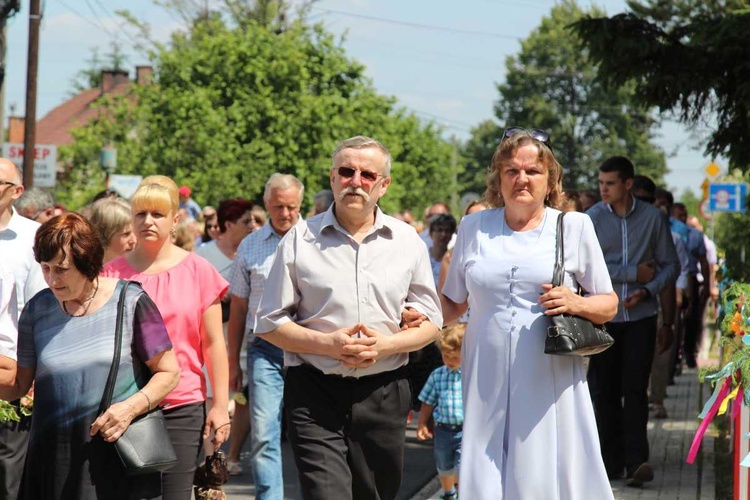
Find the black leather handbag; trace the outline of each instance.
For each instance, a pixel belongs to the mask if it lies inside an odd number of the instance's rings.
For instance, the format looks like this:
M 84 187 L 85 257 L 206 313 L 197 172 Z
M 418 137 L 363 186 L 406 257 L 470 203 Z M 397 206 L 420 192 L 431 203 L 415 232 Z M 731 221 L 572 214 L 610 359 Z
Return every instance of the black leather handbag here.
M 604 325 L 595 324 L 584 318 L 567 314 L 562 314 L 550 317 L 551 323 L 548 328 L 544 351 L 547 355 L 588 356 L 602 352 L 611 346 L 614 342 L 613 338 L 608 334 Z M 556 252 L 552 283 L 553 287 L 561 286 L 564 282 L 564 252 L 563 223 L 564 211 L 557 218 Z
M 146 413 L 135 418 L 120 438 L 113 444 L 126 473 L 130 475 L 146 474 L 165 470 L 177 464 L 177 458 L 166 428 L 162 411 L 157 407 Z M 107 410 L 111 404 L 121 356 L 122 342 L 122 332 L 126 291 L 131 281 L 125 281 L 122 286 L 119 298 L 116 325 L 114 356 L 100 408 L 100 414 Z

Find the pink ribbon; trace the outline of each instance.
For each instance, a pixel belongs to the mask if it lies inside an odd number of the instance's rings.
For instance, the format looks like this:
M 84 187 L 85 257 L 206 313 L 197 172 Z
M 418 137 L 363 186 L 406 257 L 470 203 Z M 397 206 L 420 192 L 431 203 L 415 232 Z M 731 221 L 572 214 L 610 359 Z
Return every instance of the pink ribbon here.
M 704 435 L 717 412 L 722 402 L 728 394 L 730 390 L 732 378 L 731 376 L 725 378 L 724 383 L 714 403 L 696 431 L 693 441 L 688 454 L 687 461 L 688 464 L 694 464 L 695 459 Z

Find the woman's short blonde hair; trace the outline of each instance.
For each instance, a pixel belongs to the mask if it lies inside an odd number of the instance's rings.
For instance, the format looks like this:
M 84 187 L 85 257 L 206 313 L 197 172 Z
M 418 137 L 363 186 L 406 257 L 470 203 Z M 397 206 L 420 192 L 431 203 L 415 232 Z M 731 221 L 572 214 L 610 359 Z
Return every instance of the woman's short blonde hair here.
M 179 204 L 179 196 L 177 184 L 170 178 L 162 175 L 154 175 L 146 177 L 142 180 L 132 198 L 132 203 L 133 211 L 148 210 L 156 209 L 169 211 L 174 215 L 178 214 Z
M 501 167 L 510 162 L 520 148 L 530 144 L 538 147 L 539 151 L 538 160 L 546 168 L 548 175 L 548 185 L 549 193 L 544 202 L 548 206 L 557 208 L 562 200 L 562 183 L 563 169 L 550 148 L 543 143 L 533 138 L 527 133 L 517 133 L 502 140 L 494 153 L 487 177 L 487 187 L 484 198 L 490 206 L 501 207 L 505 205 L 501 192 Z
M 439 335 L 437 342 L 439 349 L 444 353 L 460 352 L 462 347 L 462 346 L 467 324 L 463 323 L 454 323 L 443 328 Z
M 130 224 L 132 224 L 132 209 L 130 203 L 123 199 L 119 198 L 102 198 L 93 203 L 90 207 L 87 218 L 97 231 L 106 249 L 115 234 L 122 231 Z
M 193 252 L 195 245 L 195 236 L 193 231 L 191 225 L 195 223 L 194 219 L 190 218 L 181 220 L 177 223 L 174 229 L 172 239 L 173 244 L 189 252 Z

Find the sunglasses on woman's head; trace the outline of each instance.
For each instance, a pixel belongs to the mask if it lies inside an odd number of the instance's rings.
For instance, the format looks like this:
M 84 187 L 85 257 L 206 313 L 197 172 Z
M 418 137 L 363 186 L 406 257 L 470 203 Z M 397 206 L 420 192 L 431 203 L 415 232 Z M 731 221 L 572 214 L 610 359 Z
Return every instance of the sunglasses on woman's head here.
M 550 135 L 546 132 L 540 129 L 532 128 L 534 129 L 526 129 L 522 127 L 509 127 L 504 130 L 501 142 L 508 138 L 512 137 L 519 133 L 524 133 L 536 140 L 545 144 L 552 152 L 553 150 L 550 140 Z
M 359 172 L 362 179 L 366 181 L 373 182 L 377 180 L 380 176 L 382 175 L 372 171 L 360 170 Z M 350 167 L 340 166 L 342 167 L 338 167 L 338 174 L 343 178 L 349 179 L 354 177 L 356 170 Z

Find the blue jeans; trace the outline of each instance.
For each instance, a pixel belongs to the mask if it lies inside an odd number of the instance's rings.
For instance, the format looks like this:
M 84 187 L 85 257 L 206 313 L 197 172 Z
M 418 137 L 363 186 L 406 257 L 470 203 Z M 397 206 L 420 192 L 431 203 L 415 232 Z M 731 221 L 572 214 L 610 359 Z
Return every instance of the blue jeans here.
M 461 451 L 462 431 L 461 426 L 447 426 L 442 424 L 436 423 L 434 430 L 434 451 L 436 467 L 440 476 L 445 476 L 458 475 L 458 471 L 460 466 Z
M 281 424 L 284 386 L 283 367 L 283 350 L 256 336 L 248 350 L 247 359 L 248 389 L 250 416 L 251 461 L 256 491 L 255 498 L 259 500 L 283 500 L 282 456 L 281 451 Z

